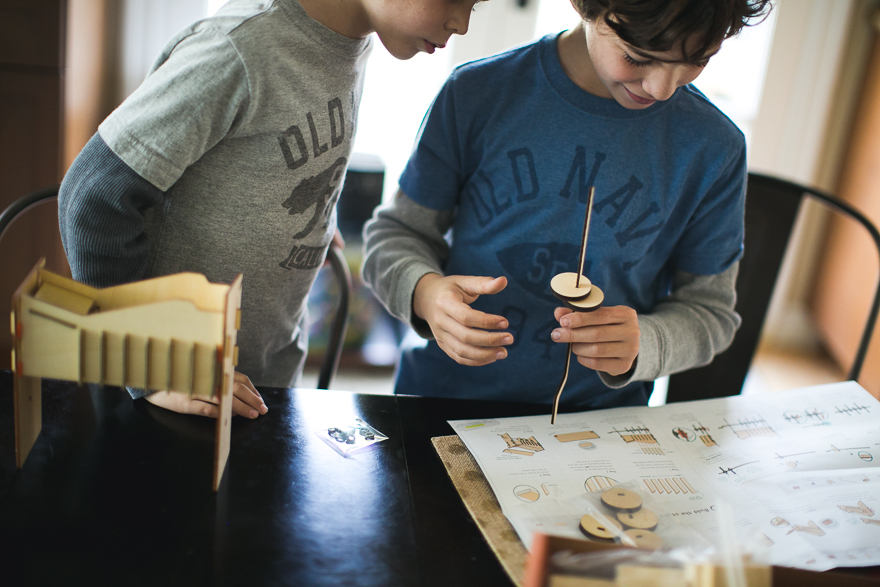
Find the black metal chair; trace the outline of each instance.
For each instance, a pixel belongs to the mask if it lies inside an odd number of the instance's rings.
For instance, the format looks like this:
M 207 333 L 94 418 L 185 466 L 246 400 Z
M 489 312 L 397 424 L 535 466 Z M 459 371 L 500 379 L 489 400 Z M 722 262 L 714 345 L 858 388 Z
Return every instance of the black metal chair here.
M 857 221 L 868 231 L 880 255 L 880 234 L 874 224 L 860 212 L 844 201 L 815 189 L 765 175 L 750 173 L 748 177 L 745 217 L 744 255 L 741 260 L 736 288 L 737 294 L 736 310 L 742 318 L 742 325 L 730 347 L 716 357 L 711 364 L 669 376 L 666 403 L 738 395 L 741 391 L 756 350 L 772 295 L 783 259 L 801 203 L 808 197 L 823 203 L 834 211 Z M 857 380 L 862 368 L 880 308 L 880 279 L 877 286 L 853 363 L 847 376 L 848 380 Z
M 317 389 L 328 389 L 337 371 L 345 337 L 348 322 L 350 293 L 352 288 L 352 282 L 350 272 L 342 250 L 333 243 L 328 251 L 327 260 L 339 287 L 339 299 L 330 334 L 326 351 L 321 366 L 317 385 Z M 37 190 L 19 198 L 4 210 L 0 215 L 0 239 L 13 220 L 31 208 L 57 198 L 59 186 L 55 185 Z
M 352 288 L 352 280 L 347 261 L 341 248 L 336 246 L 335 241 L 328 250 L 327 259 L 339 286 L 339 295 L 338 304 L 327 345 L 319 373 L 317 389 L 329 389 L 332 380 L 336 374 L 344 343 L 348 320 L 349 312 L 350 293 Z

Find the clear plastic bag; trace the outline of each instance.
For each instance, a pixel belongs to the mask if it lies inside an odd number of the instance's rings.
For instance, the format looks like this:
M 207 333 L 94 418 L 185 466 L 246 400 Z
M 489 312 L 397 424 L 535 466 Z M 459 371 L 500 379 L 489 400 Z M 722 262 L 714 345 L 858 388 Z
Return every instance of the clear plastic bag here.
M 573 500 L 585 515 L 599 524 L 599 528 L 590 525 L 582 531 L 590 541 L 609 544 L 612 548 L 560 549 L 549 557 L 548 573 L 550 586 L 582 587 L 657 587 L 661 586 L 716 587 L 771 587 L 772 570 L 769 566 L 752 564 L 749 555 L 745 554 L 733 531 L 723 532 L 713 544 L 693 530 L 679 524 L 648 495 L 639 494 L 636 483 L 623 483 L 601 493 L 585 494 Z M 733 528 L 734 513 L 725 503 L 716 508 L 720 528 Z M 632 538 L 633 530 L 651 533 L 650 549 Z M 639 528 L 628 526 L 627 522 L 635 523 Z M 621 548 L 634 545 L 638 548 Z
M 388 437 L 384 435 L 360 418 L 355 418 L 355 420 L 316 430 L 315 434 L 340 454 L 346 456 L 388 439 Z
M 701 552 L 711 547 L 711 543 L 694 530 L 681 525 L 650 495 L 641 490 L 636 482 L 629 482 L 616 485 L 602 492 L 584 493 L 568 500 L 582 512 L 581 531 L 586 538 L 596 542 L 617 543 L 628 546 L 650 550 L 665 549 L 690 549 L 695 552 Z

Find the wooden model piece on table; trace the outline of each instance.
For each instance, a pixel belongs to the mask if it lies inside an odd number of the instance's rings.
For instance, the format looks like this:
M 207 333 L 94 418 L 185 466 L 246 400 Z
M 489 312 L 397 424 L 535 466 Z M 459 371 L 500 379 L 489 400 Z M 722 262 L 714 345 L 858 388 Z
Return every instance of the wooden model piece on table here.
M 579 258 L 576 273 L 569 272 L 556 275 L 551 280 L 550 286 L 554 296 L 561 300 L 565 306 L 575 311 L 584 312 L 592 311 L 598 308 L 604 300 L 604 293 L 583 274 L 583 269 L 593 202 L 594 198 L 595 188 L 591 187 L 589 193 L 581 242 Z M 555 423 L 560 397 L 568 378 L 572 351 L 572 343 L 568 343 L 565 366 L 562 379 L 554 396 L 551 414 L 551 425 Z
M 646 559 L 634 554 L 632 558 L 621 557 L 622 549 L 635 553 L 639 550 L 652 549 L 650 545 L 625 546 L 608 540 L 598 542 L 545 534 L 539 532 L 534 535 L 525 570 L 523 587 L 734 587 L 728 580 L 727 568 L 716 562 L 696 560 L 688 563 L 679 558 L 667 558 L 665 565 L 661 562 L 663 555 Z M 820 573 L 783 567 L 771 567 L 742 559 L 742 581 L 737 584 L 752 587 L 791 587 L 803 585 L 834 584 L 868 586 L 872 581 L 851 575 Z M 617 551 L 617 556 L 609 557 L 602 563 L 602 552 Z M 579 568 L 574 558 L 590 563 Z
M 16 467 L 22 467 L 41 429 L 41 378 L 158 390 L 171 390 L 219 400 L 219 414 L 216 424 L 213 489 L 217 491 L 228 457 L 234 368 L 237 363 L 237 331 L 240 326 L 241 274 L 230 285 L 209 283 L 204 276 L 196 273 L 181 273 L 98 290 L 43 269 L 45 261 L 41 259 L 13 295 L 12 314 Z

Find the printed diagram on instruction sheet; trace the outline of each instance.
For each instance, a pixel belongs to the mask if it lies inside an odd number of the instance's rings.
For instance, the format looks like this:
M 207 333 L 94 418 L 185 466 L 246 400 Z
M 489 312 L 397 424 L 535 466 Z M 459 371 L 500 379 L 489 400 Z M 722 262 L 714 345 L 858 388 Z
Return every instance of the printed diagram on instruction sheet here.
M 643 407 L 560 414 L 552 426 L 545 415 L 487 420 L 449 422 L 481 467 L 509 521 L 528 548 L 535 529 L 578 538 L 584 500 L 616 486 L 639 491 L 673 519 L 709 539 L 717 538 L 718 529 L 713 512 L 722 501 L 734 507 L 738 533 L 751 533 L 761 548 L 759 554 L 772 564 L 820 570 L 842 566 L 874 566 L 880 561 L 880 461 L 873 456 L 880 450 L 880 424 L 874 416 L 880 411 L 880 404 L 857 384 L 848 382 L 756 396 L 734 397 L 649 408 Z

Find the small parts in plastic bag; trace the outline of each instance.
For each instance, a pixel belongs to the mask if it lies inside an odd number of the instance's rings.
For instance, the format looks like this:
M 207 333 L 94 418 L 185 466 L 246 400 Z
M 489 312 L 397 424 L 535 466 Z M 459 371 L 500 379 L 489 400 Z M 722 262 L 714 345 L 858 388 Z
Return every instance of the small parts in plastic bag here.
M 314 431 L 318 436 L 338 452 L 345 456 L 388 438 L 360 418 L 356 418 L 353 422 L 344 425 L 330 426 L 326 429 Z
M 660 549 L 663 545 L 663 539 L 657 534 L 648 530 L 630 529 L 623 532 L 624 538 L 620 541 L 625 544 L 629 543 L 637 548 L 648 550 L 655 550 Z
M 663 546 L 663 539 L 653 531 L 658 527 L 659 517 L 652 511 L 643 507 L 642 497 L 636 491 L 617 486 L 603 492 L 600 499 L 601 503 L 605 508 L 604 512 L 596 512 L 582 516 L 579 527 L 582 533 L 592 540 L 605 543 L 617 542 L 626 545 L 648 550 L 657 550 Z
M 582 533 L 588 537 L 596 541 L 609 542 L 613 542 L 623 531 L 621 524 L 612 519 L 608 518 L 602 521 L 591 515 L 587 514 L 581 517 L 579 527 Z
M 642 506 L 643 502 L 641 497 L 637 492 L 620 487 L 614 487 L 603 492 L 601 496 L 602 503 L 612 511 L 626 513 L 637 512 Z
M 652 511 L 646 508 L 633 512 L 618 512 L 616 517 L 619 522 L 628 528 L 638 530 L 645 530 L 652 531 L 657 528 L 659 521 L 658 516 Z
M 377 432 L 359 418 L 356 419 L 357 426 L 349 426 L 344 428 L 330 427 L 326 433 L 339 442 L 343 442 L 347 444 L 355 444 L 358 435 L 369 441 L 375 439 Z
M 344 442 L 347 444 L 354 444 L 357 438 L 351 433 L 347 431 L 341 430 L 335 427 L 330 427 L 327 432 L 330 436 L 339 442 Z

